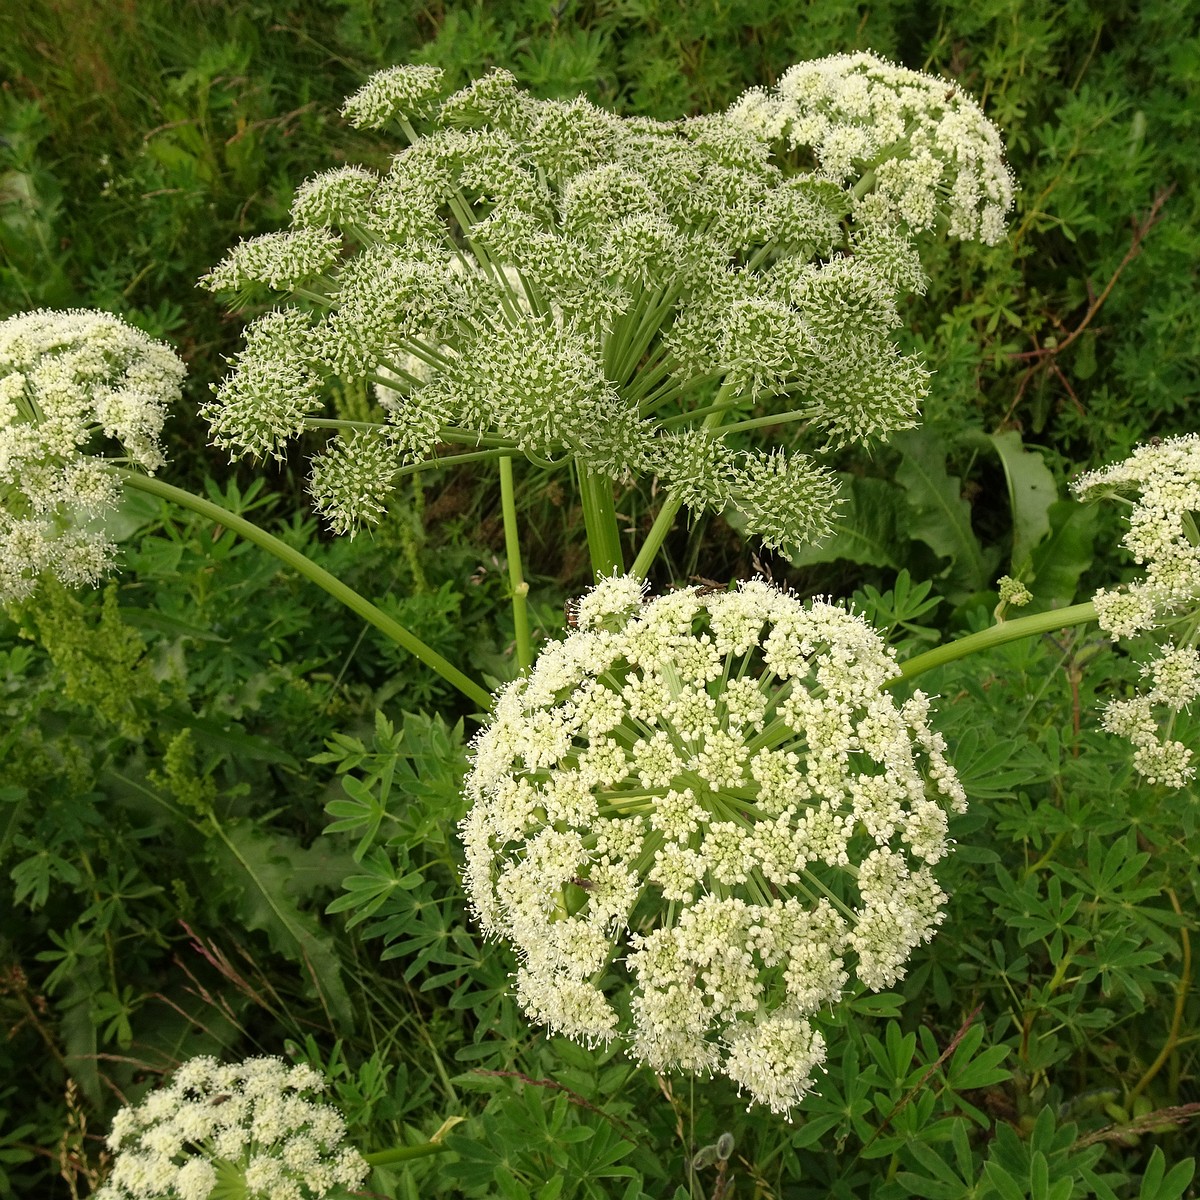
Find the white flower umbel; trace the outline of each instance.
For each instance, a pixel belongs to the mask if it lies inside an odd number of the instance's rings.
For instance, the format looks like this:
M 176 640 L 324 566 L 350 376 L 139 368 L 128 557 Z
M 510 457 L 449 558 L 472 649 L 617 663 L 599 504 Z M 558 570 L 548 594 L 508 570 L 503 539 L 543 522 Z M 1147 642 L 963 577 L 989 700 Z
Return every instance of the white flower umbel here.
M 1141 673 L 1151 686 L 1134 697 L 1110 702 L 1103 719 L 1106 729 L 1133 742 L 1135 768 L 1151 782 L 1179 788 L 1194 776 L 1193 750 L 1170 736 L 1178 716 L 1200 693 L 1200 534 L 1196 525 L 1200 507 L 1200 436 L 1192 434 L 1140 446 L 1127 460 L 1080 477 L 1072 486 L 1080 498 L 1118 497 L 1130 506 L 1124 544 L 1146 573 L 1142 579 L 1096 593 L 1094 600 L 1100 626 L 1116 640 L 1155 630 L 1162 630 L 1169 644 L 1158 656 L 1142 664 Z
M 772 90 L 749 90 L 731 107 L 730 116 L 768 140 L 811 151 L 821 172 L 833 181 L 852 185 L 860 219 L 897 218 L 914 232 L 930 229 L 943 219 L 951 236 L 994 244 L 1002 239 L 1015 187 L 1005 162 L 1000 134 L 976 103 L 948 80 L 900 67 L 869 52 L 836 55 L 791 67 Z
M 829 529 L 834 478 L 799 452 L 761 453 L 752 440 L 773 416 L 807 423 L 833 446 L 879 438 L 917 423 L 929 372 L 895 343 L 899 295 L 925 286 L 908 227 L 864 212 L 856 178 L 844 172 L 788 173 L 773 161 L 771 140 L 736 112 L 665 122 L 620 118 L 584 100 L 538 100 L 499 70 L 442 100 L 442 73 L 419 65 L 381 71 L 346 103 L 346 117 L 363 127 L 394 132 L 405 140 L 385 174 L 347 166 L 317 176 L 298 189 L 292 230 L 244 241 L 202 281 L 216 291 L 275 290 L 278 307 L 250 325 L 246 346 L 204 410 L 217 445 L 257 457 L 282 455 L 286 441 L 328 427 L 327 385 L 370 384 L 387 389 L 385 412 L 356 428 L 356 452 L 377 437 L 370 487 L 343 486 L 343 450 L 319 457 L 311 492 L 331 526 L 341 533 L 378 516 L 393 478 L 446 447 L 478 442 L 487 455 L 525 455 L 541 469 L 572 463 L 599 478 L 657 477 L 674 504 L 738 512 L 747 533 L 784 548 L 817 540 Z M 885 106 L 859 119 L 872 140 L 899 161 L 895 123 Z M 976 145 L 965 133 L 942 157 L 963 164 Z M 915 117 L 909 140 L 926 135 Z
M 947 851 L 947 810 L 962 811 L 966 800 L 920 693 L 901 705 L 883 685 L 897 673 L 893 654 L 861 617 L 822 600 L 804 601 L 759 581 L 719 595 L 684 589 L 647 601 L 638 580 L 618 576 L 601 582 L 572 610 L 576 631 L 544 649 L 530 673 L 499 692 L 492 722 L 476 739 L 467 791 L 473 806 L 461 825 L 468 896 L 484 932 L 510 942 L 518 955 L 517 998 L 530 1017 L 584 1043 L 626 1037 L 632 1055 L 655 1070 L 723 1071 L 755 1100 L 785 1114 L 802 1098 L 825 1055 L 818 1014 L 838 999 L 852 971 L 871 990 L 893 985 L 915 945 L 932 937 L 944 898 L 930 869 Z
M 110 565 L 114 548 L 97 521 L 116 505 L 120 488 L 99 457 L 108 443 L 116 443 L 120 451 L 107 460 L 155 471 L 164 461 L 158 438 L 170 405 L 179 398 L 185 368 L 172 350 L 107 313 L 39 310 L 0 322 L 0 602 L 29 596 L 44 573 L 71 585 L 96 582 Z
M 219 1196 L 250 1200 L 317 1200 L 331 1193 L 360 1187 L 370 1168 L 356 1149 L 344 1145 L 345 1123 L 340 1113 L 320 1097 L 327 1084 L 322 1075 L 307 1065 L 290 1066 L 278 1058 L 252 1058 L 237 1064 L 224 1064 L 205 1055 L 184 1062 L 167 1087 L 151 1092 L 138 1106 L 122 1108 L 115 1117 L 107 1143 L 115 1158 L 107 1182 L 95 1194 L 95 1200 L 204 1200 Z

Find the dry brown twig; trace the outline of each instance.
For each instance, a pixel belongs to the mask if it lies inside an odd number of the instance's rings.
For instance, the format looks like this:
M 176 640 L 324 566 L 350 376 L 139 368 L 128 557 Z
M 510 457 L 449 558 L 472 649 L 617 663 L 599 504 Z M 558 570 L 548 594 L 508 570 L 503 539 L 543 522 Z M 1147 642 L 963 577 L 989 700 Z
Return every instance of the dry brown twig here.
M 1007 426 L 1030 383 L 1039 370 L 1046 366 L 1062 382 L 1080 414 L 1086 412 L 1055 359 L 1083 334 L 1108 298 L 1125 269 L 1139 254 L 1147 234 L 1161 218 L 1164 205 L 1177 187 L 1171 184 L 1157 193 L 1146 215 L 1133 221 L 1133 233 L 1129 248 L 1100 293 L 1093 298 L 1082 320 L 1063 340 L 1051 346 L 1043 346 L 1010 355 L 1011 359 L 1029 364 L 1022 375 L 1014 397 L 1000 425 L 1002 429 Z

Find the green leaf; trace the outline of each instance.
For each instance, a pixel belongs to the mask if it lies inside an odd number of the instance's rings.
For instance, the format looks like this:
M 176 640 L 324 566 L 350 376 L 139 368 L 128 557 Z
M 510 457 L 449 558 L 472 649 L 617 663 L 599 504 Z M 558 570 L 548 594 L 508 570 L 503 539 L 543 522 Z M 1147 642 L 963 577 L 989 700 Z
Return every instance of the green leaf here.
M 832 535 L 818 546 L 808 545 L 784 550 L 784 554 L 794 565 L 804 566 L 831 562 L 842 559 L 862 564 L 900 569 L 904 546 L 908 539 L 905 530 L 905 508 L 903 495 L 895 485 L 885 480 L 840 474 L 842 504 L 837 513 Z
M 953 748 L 951 757 L 956 771 L 969 797 L 974 800 L 1005 798 L 1011 797 L 1016 789 L 1038 777 L 1040 764 L 1037 749 L 1024 743 L 1005 740 L 993 743 L 976 728 L 967 728 Z
M 387 852 L 378 846 L 361 864 L 362 872 L 347 876 L 341 884 L 347 891 L 327 905 L 326 914 L 332 914 L 353 909 L 353 914 L 347 921 L 347 929 L 352 928 L 375 913 L 388 899 L 395 889 L 409 890 L 419 885 L 424 878 L 420 871 L 412 871 L 400 876 Z
M 1039 1150 L 1034 1152 L 1031 1157 L 1030 1168 L 1030 1195 L 1033 1200 L 1049 1200 L 1049 1189 L 1050 1183 L 1049 1164 L 1044 1153 Z
M 1092 550 L 1098 511 L 1095 505 L 1084 505 L 1072 500 L 1055 502 L 1049 509 L 1050 535 L 1031 552 L 1031 580 L 1028 584 L 1037 609 L 1046 609 L 1073 603 L 1080 575 L 1092 564 Z
M 0 788 L 0 805 L 4 811 L 0 819 L 0 864 L 5 861 L 29 801 L 29 794 L 25 788 L 12 785 Z
M 269 833 L 248 821 L 226 826 L 215 825 L 216 838 L 209 840 L 219 868 L 234 884 L 240 897 L 240 916 L 247 929 L 263 930 L 275 950 L 300 964 L 330 1014 L 346 1024 L 353 1025 L 353 1009 L 345 987 L 332 935 L 322 929 L 314 916 L 300 908 L 295 893 L 306 894 L 314 885 L 338 883 L 349 864 L 335 859 L 321 843 L 306 851 L 293 839 Z
M 132 627 L 195 640 L 228 644 L 231 639 L 182 619 L 157 610 L 130 606 L 121 606 L 117 610 L 123 622 Z
M 1195 1168 L 1195 1160 L 1190 1158 L 1179 1163 L 1164 1175 L 1165 1159 L 1162 1149 L 1156 1146 L 1146 1170 L 1137 1200 L 1178 1200 L 1190 1184 Z
M 1011 430 L 1003 433 L 987 435 L 972 432 L 963 439 L 970 444 L 988 445 L 999 456 L 1007 481 L 1013 525 L 1011 564 L 1014 577 L 1024 572 L 1032 551 L 1050 532 L 1049 510 L 1058 500 L 1057 485 L 1041 454 L 1023 447 L 1020 434 Z
M 165 729 L 191 728 L 197 747 L 217 751 L 234 760 L 247 759 L 284 765 L 300 771 L 302 765 L 290 753 L 264 738 L 239 732 L 227 722 L 179 710 L 169 710 L 160 714 L 160 721 Z
M 902 457 L 895 477 L 906 491 L 909 517 L 907 530 L 910 537 L 925 542 L 937 555 L 951 560 L 950 576 L 954 590 L 970 594 L 986 586 L 989 570 L 980 544 L 972 529 L 970 505 L 962 498 L 960 480 L 946 472 L 946 450 L 943 442 L 925 431 L 909 431 L 893 436 L 892 443 Z
M 996 1162 L 990 1161 L 984 1164 L 984 1172 L 987 1180 L 1003 1200 L 1026 1200 L 1026 1192 L 1008 1172 Z

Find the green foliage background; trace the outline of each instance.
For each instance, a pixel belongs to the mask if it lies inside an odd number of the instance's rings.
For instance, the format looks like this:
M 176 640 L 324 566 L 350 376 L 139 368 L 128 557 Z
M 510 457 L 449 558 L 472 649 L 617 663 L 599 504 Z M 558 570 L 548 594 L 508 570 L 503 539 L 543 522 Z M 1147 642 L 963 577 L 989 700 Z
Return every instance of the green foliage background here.
M 1096 636 L 1018 644 L 928 681 L 973 803 L 942 881 L 953 897 L 941 935 L 916 957 L 899 996 L 861 998 L 836 1017 L 828 1075 L 792 1126 L 749 1114 L 724 1083 L 652 1078 L 611 1050 L 589 1052 L 526 1027 L 507 997 L 511 960 L 475 936 L 460 899 L 455 825 L 469 716 L 439 681 L 232 535 L 145 503 L 122 513 L 124 573 L 102 594 L 47 593 L 0 621 L 0 1100 L 0 1195 L 85 1196 L 103 1169 L 102 1133 L 114 1108 L 190 1053 L 289 1053 L 320 1065 L 371 1149 L 426 1140 L 451 1116 L 450 1152 L 376 1174 L 375 1190 L 388 1195 L 877 1197 L 1173 1198 L 1187 1193 L 1196 1128 L 1200 1005 L 1191 937 L 1200 898 L 1196 796 L 1139 785 L 1122 746 L 1096 732 L 1096 708 L 1133 669 Z M 254 517 L 377 600 L 438 650 L 500 680 L 513 672 L 492 482 L 470 472 L 409 490 L 373 537 L 330 544 L 305 516 L 299 460 L 263 483 L 213 457 L 193 410 L 238 343 L 240 324 L 193 284 L 237 238 L 279 227 L 299 181 L 338 162 L 378 161 L 382 147 L 339 121 L 339 101 L 377 67 L 408 60 L 438 63 L 463 81 L 498 63 L 542 96 L 587 95 L 622 112 L 668 117 L 718 108 L 798 60 L 865 47 L 957 80 L 1004 130 L 1021 191 L 1007 244 L 935 251 L 930 292 L 906 314 L 913 343 L 936 370 L 925 429 L 845 468 L 848 519 L 833 544 L 765 564 L 803 589 L 851 593 L 907 653 L 989 620 L 996 574 L 1025 571 L 1040 608 L 1064 603 L 1120 573 L 1115 521 L 1062 499 L 1064 479 L 1149 437 L 1190 431 L 1200 352 L 1197 144 L 1200 31 L 1188 1 L 956 0 L 947 3 L 745 0 L 478 3 L 30 0 L 0 14 L 0 317 L 36 306 L 106 308 L 176 345 L 191 367 L 188 402 L 173 425 L 170 476 Z M 524 491 L 536 615 L 549 633 L 587 573 L 579 514 L 552 488 Z M 670 547 L 673 577 L 749 575 L 753 552 L 719 519 L 680 530 Z M 650 499 L 631 493 L 620 509 L 636 531 Z M 728 1161 L 714 1150 L 722 1131 L 735 1135 Z

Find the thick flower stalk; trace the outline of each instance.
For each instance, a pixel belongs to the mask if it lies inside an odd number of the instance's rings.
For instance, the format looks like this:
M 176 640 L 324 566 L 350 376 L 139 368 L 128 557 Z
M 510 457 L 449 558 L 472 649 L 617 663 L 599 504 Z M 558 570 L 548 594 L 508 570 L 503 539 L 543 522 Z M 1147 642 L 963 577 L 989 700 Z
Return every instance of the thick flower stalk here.
M 139 1105 L 120 1109 L 114 1120 L 107 1147 L 116 1154 L 108 1181 L 95 1195 L 95 1200 L 207 1200 L 211 1197 L 236 1197 L 240 1200 L 318 1200 L 336 1190 L 358 1188 L 370 1170 L 357 1150 L 343 1145 L 346 1129 L 341 1113 L 320 1098 L 327 1081 L 307 1064 L 290 1066 L 278 1058 L 253 1058 L 230 1066 L 203 1055 L 183 1063 L 166 1087 L 150 1093 Z
M 107 464 L 131 464 L 153 473 L 164 461 L 158 438 L 170 405 L 179 398 L 185 368 L 172 350 L 109 314 L 77 310 L 60 312 L 39 310 L 0 322 L 0 603 L 29 596 L 43 575 L 53 575 L 70 585 L 97 582 L 112 562 L 114 546 L 103 530 L 102 518 L 115 507 L 121 489 Z M 115 442 L 118 453 L 100 457 Z
M 773 421 L 804 421 L 832 445 L 878 437 L 916 424 L 929 373 L 894 343 L 898 296 L 924 287 L 919 259 L 901 223 L 860 203 L 853 170 L 786 173 L 774 160 L 773 137 L 735 112 L 666 123 L 617 117 L 585 101 L 537 101 L 501 69 L 448 96 L 436 67 L 382 71 L 346 102 L 345 115 L 363 128 L 397 130 L 407 143 L 383 173 L 347 166 L 319 175 L 296 193 L 292 229 L 244 241 L 202 281 L 243 301 L 273 289 L 275 308 L 251 322 L 245 346 L 205 410 L 217 446 L 256 457 L 281 456 L 288 441 L 315 427 L 337 431 L 314 462 L 311 491 L 336 531 L 351 531 L 381 513 L 397 477 L 466 444 L 474 457 L 523 455 L 542 467 L 573 461 L 584 476 L 608 480 L 655 474 L 675 501 L 695 509 L 732 507 L 771 548 L 810 542 L 826 531 L 835 502 L 833 478 L 804 454 L 758 449 L 753 432 Z M 324 397 L 330 382 L 374 385 L 382 411 L 376 421 L 352 423 L 327 416 Z M 890 126 L 876 140 L 890 146 L 897 136 Z
M 719 595 L 683 589 L 646 602 L 636 578 L 605 579 L 579 602 L 574 633 L 543 650 L 532 672 L 499 692 L 492 722 L 477 738 L 467 788 L 472 807 L 461 825 L 468 896 L 483 930 L 512 944 L 519 958 L 516 997 L 531 1018 L 584 1043 L 626 1037 L 631 1055 L 656 1070 L 720 1071 L 772 1111 L 786 1113 L 803 1097 L 825 1055 L 817 1014 L 840 997 L 852 974 L 871 990 L 890 986 L 903 975 L 910 951 L 933 935 L 944 899 L 930 867 L 947 853 L 947 810 L 962 811 L 966 800 L 919 691 L 902 704 L 881 687 L 897 672 L 893 653 L 860 617 L 822 600 L 806 602 L 759 581 Z
M 1108 731 L 1129 739 L 1134 747 L 1134 766 L 1148 781 L 1178 788 L 1195 776 L 1194 751 L 1171 736 L 1179 714 L 1200 695 L 1200 533 L 1196 527 L 1200 507 L 1200 435 L 1193 434 L 1143 445 L 1124 461 L 1080 477 L 1072 486 L 1080 498 L 1118 497 L 1130 506 L 1128 530 L 1122 540 L 1136 562 L 1145 567 L 1145 577 L 1112 589 L 1102 589 L 1093 598 L 1099 624 L 1115 641 L 1155 630 L 1165 631 L 1167 644 L 1140 666 L 1147 687 L 1131 697 L 1110 701 L 1103 722 Z
M 772 90 L 752 89 L 732 106 L 729 116 L 789 150 L 810 153 L 823 177 L 852 187 L 856 215 L 864 221 L 893 218 L 915 233 L 943 223 L 949 236 L 993 245 L 1002 239 L 1015 192 L 1011 173 L 1004 160 L 1001 136 L 976 102 L 947 80 L 897 66 L 869 52 L 837 55 L 791 67 Z

